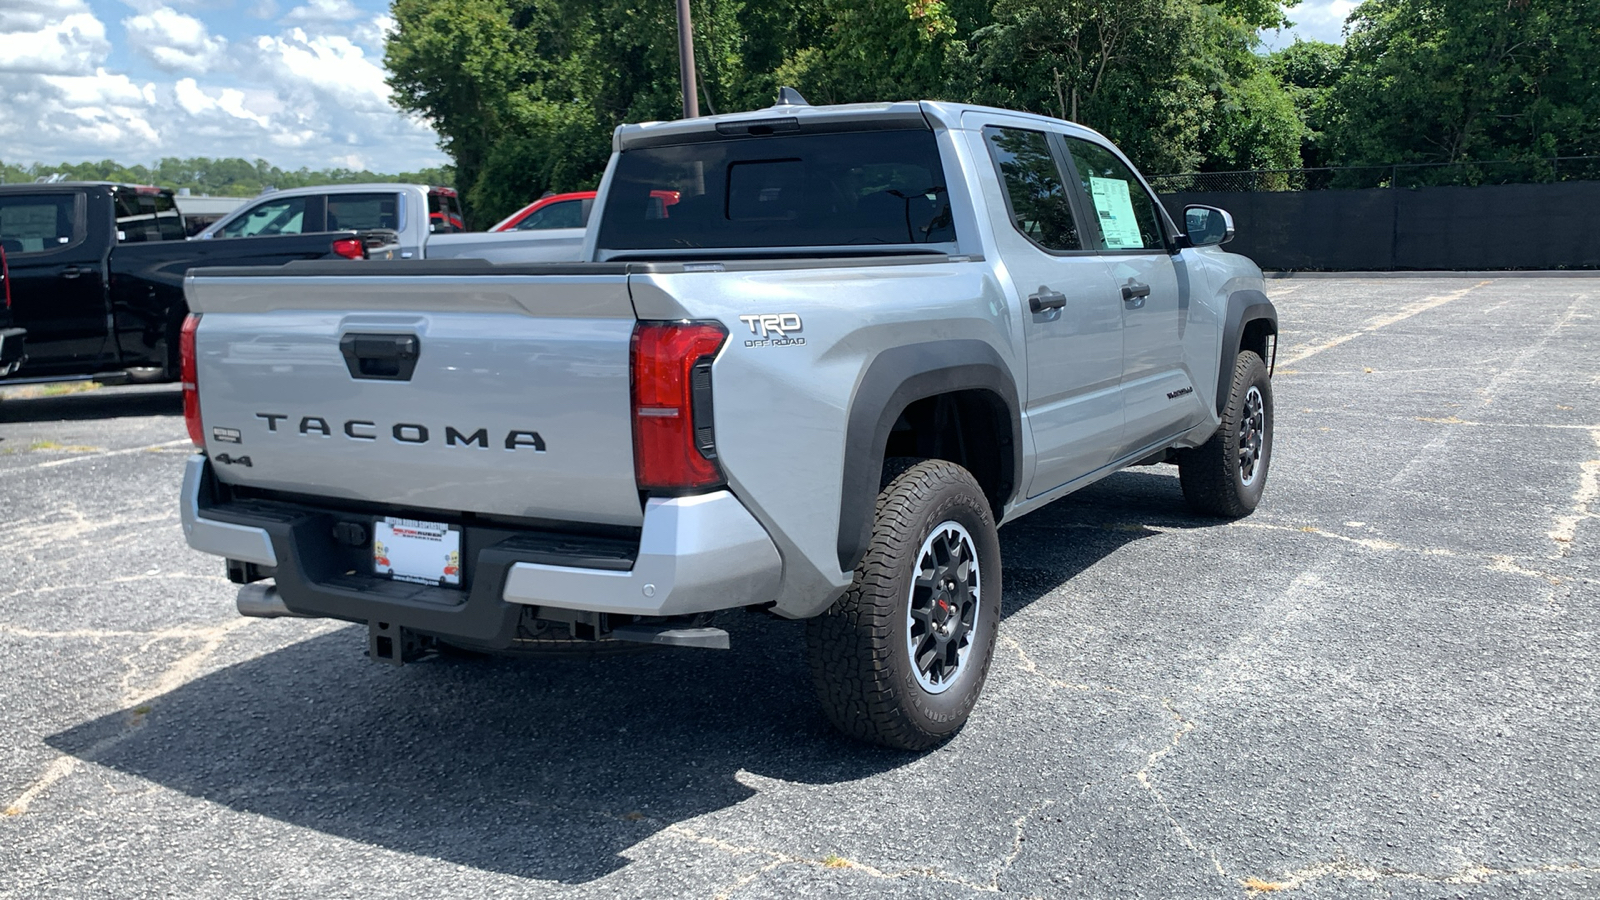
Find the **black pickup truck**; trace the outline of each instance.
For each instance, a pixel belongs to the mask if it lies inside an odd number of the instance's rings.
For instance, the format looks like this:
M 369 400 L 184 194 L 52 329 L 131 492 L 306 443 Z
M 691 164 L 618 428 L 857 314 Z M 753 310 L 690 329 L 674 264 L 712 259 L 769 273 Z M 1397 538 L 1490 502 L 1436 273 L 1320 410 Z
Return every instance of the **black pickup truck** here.
M 97 380 L 177 380 L 179 373 L 179 333 L 186 314 L 182 280 L 189 269 L 208 266 L 277 265 L 296 260 L 342 257 L 357 259 L 386 255 L 393 233 L 344 232 L 264 237 L 245 241 L 189 242 L 171 191 L 150 186 L 67 182 L 51 184 L 0 185 L 0 247 L 8 264 L 9 313 L 0 309 L 0 385 L 89 378 Z

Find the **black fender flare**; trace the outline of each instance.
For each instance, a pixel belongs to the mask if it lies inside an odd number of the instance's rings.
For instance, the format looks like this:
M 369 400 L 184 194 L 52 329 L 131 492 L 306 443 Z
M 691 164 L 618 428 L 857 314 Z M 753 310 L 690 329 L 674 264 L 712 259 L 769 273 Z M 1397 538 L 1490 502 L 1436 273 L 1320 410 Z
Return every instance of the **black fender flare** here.
M 992 346 L 980 340 L 955 339 L 906 345 L 885 350 L 871 361 L 856 389 L 847 418 L 837 546 L 838 561 L 843 571 L 852 571 L 864 555 L 869 545 L 889 434 L 903 411 L 915 401 L 955 391 L 986 390 L 996 394 L 1006 406 L 1011 428 L 1002 445 L 1010 453 L 1000 461 L 1005 485 L 1000 508 L 1017 492 L 1022 469 L 1022 440 L 1018 393 L 1009 367 Z M 995 509 L 997 521 L 1002 509 Z
M 1216 396 L 1216 409 L 1219 415 L 1225 410 L 1231 388 L 1232 375 L 1246 325 L 1254 321 L 1263 320 L 1270 321 L 1272 334 L 1278 334 L 1278 317 L 1275 307 L 1261 290 L 1245 289 L 1232 292 L 1228 298 L 1224 321 Z M 1274 361 L 1266 360 L 1270 370 Z

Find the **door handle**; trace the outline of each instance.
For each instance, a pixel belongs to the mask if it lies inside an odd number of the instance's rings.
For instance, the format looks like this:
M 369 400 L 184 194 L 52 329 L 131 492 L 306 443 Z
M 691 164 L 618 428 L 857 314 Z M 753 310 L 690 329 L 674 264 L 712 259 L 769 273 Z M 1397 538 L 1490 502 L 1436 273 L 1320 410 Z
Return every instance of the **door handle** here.
M 1065 295 L 1059 292 L 1046 290 L 1028 296 L 1030 309 L 1034 313 L 1040 313 L 1047 310 L 1064 308 L 1066 301 Z
M 1122 286 L 1121 291 L 1122 297 L 1125 302 L 1132 301 L 1136 299 L 1149 297 L 1151 290 L 1149 285 L 1135 282 Z
M 62 270 L 61 277 L 65 279 L 75 279 L 79 277 L 83 274 L 83 270 L 76 266 L 70 266 Z

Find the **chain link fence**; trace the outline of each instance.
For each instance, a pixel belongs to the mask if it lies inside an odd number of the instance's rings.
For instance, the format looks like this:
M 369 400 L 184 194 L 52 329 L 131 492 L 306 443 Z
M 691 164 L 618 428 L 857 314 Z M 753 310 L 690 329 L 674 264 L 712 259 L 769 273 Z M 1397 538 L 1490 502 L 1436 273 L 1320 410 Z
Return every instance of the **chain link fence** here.
M 1600 156 L 1575 156 L 1457 163 L 1425 163 L 1366 166 L 1176 174 L 1150 177 L 1151 186 L 1159 193 L 1200 192 L 1273 192 L 1342 189 L 1376 189 L 1554 183 L 1572 181 L 1600 181 Z

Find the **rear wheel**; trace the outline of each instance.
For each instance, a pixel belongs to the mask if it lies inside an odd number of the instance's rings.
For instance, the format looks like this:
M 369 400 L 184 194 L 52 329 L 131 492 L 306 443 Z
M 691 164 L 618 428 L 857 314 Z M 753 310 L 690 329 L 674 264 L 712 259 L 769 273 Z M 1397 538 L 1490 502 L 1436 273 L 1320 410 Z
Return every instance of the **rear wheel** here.
M 986 679 L 999 622 L 1000 556 L 995 524 L 985 495 L 968 471 L 953 463 L 940 460 L 893 460 L 887 470 L 892 476 L 879 495 L 871 543 L 850 588 L 827 612 L 808 621 L 807 640 L 813 680 L 823 706 L 834 725 L 853 737 L 903 750 L 923 750 L 953 736 L 966 721 Z
M 1255 352 L 1245 351 L 1237 356 L 1229 398 L 1218 429 L 1208 442 L 1200 447 L 1180 452 L 1178 458 L 1180 480 L 1186 503 L 1197 513 L 1235 519 L 1247 515 L 1257 507 L 1263 492 L 1271 459 L 1273 411 L 1271 381 L 1264 362 Z

